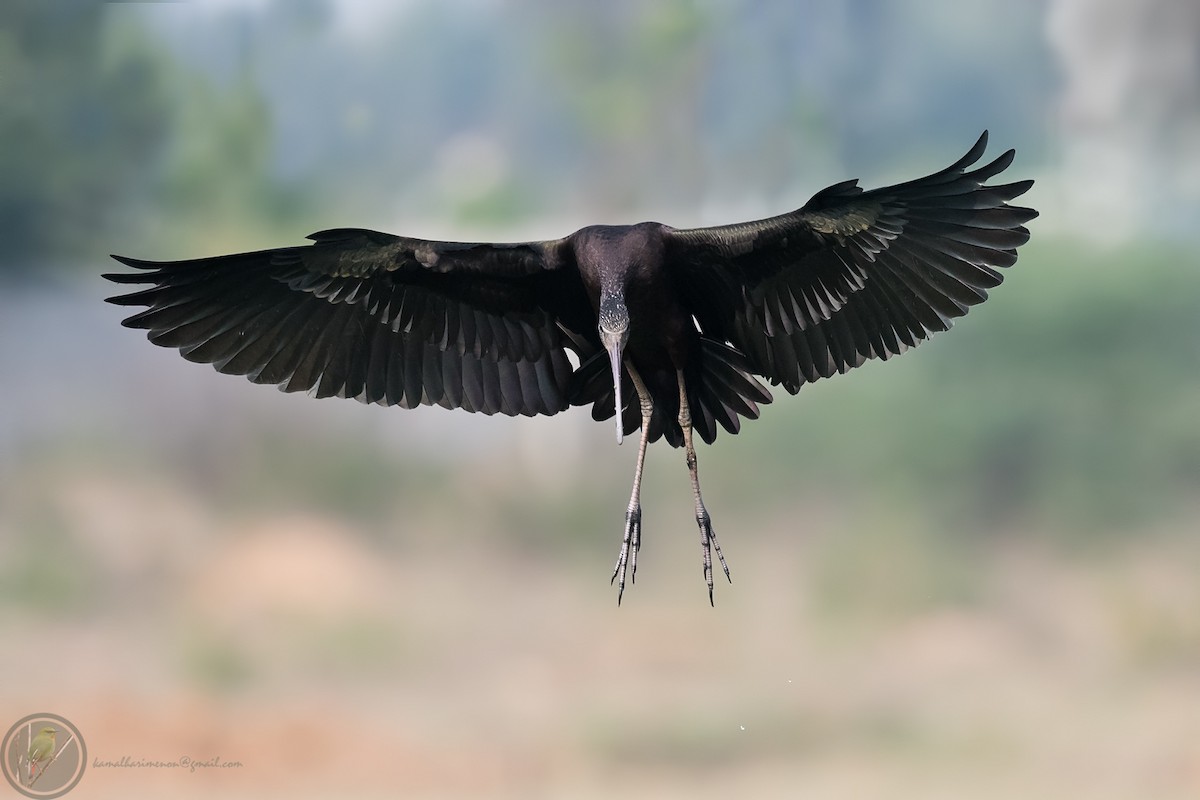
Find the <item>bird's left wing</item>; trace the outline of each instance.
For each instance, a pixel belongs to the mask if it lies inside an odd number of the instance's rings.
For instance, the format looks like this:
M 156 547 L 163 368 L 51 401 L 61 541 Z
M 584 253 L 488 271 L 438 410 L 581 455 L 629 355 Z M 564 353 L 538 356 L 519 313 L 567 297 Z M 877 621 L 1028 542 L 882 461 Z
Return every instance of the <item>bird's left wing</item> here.
M 805 383 L 856 367 L 869 358 L 887 358 L 947 327 L 1003 280 L 999 269 L 1016 262 L 1016 248 L 1030 238 L 1024 224 L 1038 215 L 1035 210 L 1007 204 L 1030 188 L 1032 180 L 989 186 L 985 182 L 1008 168 L 1015 154 L 1011 149 L 989 163 L 973 168 L 987 147 L 986 131 L 963 158 L 941 171 L 913 181 L 865 192 L 852 180 L 819 191 L 805 206 L 789 214 L 742 224 L 668 232 L 667 261 L 683 299 L 707 336 L 729 341 L 749 358 L 754 369 L 794 393 Z
M 178 349 L 185 358 L 284 389 L 406 407 L 433 404 L 489 414 L 552 414 L 567 408 L 571 367 L 563 347 L 579 344 L 566 333 L 586 307 L 567 240 L 506 244 L 434 242 L 357 229 L 336 229 L 311 235 L 311 245 L 175 262 L 151 262 L 113 256 L 138 271 L 104 276 L 121 284 L 151 284 L 150 288 L 108 299 L 119 305 L 148 307 L 123 321 L 127 327 L 146 329 L 153 343 Z

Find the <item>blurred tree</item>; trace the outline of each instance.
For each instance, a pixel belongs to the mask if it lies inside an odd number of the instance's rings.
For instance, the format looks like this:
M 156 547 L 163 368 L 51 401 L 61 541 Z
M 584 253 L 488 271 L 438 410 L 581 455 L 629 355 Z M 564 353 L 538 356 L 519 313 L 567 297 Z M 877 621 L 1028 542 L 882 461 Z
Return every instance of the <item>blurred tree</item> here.
M 233 81 L 226 87 L 184 64 L 148 36 L 144 16 L 117 5 L 76 0 L 48 3 L 22 0 L 0 4 L 0 140 L 6 145 L 0 152 L 0 274 L 29 274 L 48 261 L 70 260 L 95 249 L 113 250 L 113 243 L 180 236 L 180 227 L 195 235 L 209 235 L 214 227 L 228 229 L 254 227 L 294 213 L 306 193 L 285 191 L 272 175 L 271 114 L 254 76 L 254 52 L 247 46 L 235 60 Z M 295 23 L 316 23 L 322 4 L 312 1 L 297 11 Z
M 0 273 L 27 271 L 40 259 L 78 254 L 94 236 L 110 224 L 121 207 L 123 198 L 151 179 L 169 127 L 169 97 L 163 81 L 162 57 L 144 42 L 128 39 L 119 52 L 106 52 L 102 6 L 88 0 L 66 0 L 50 3 L 33 0 L 14 0 L 0 4 L 0 141 L 5 142 L 0 154 Z

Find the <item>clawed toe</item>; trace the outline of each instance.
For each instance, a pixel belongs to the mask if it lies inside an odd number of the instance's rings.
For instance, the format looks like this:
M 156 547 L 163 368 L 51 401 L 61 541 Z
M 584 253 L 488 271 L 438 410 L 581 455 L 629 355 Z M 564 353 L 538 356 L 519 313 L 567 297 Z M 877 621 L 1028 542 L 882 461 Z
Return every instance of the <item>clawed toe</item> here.
M 716 536 L 711 524 L 711 520 L 706 511 L 697 515 L 697 520 L 701 533 L 703 573 L 711 605 L 715 606 L 712 561 L 712 553 L 715 551 L 719 563 L 729 583 L 732 583 L 731 574 Z
M 627 511 L 624 531 L 620 550 L 609 585 L 617 581 L 618 589 L 618 605 L 620 605 L 626 585 L 627 573 L 631 584 L 636 582 L 637 556 L 640 548 L 641 528 L 641 510 L 639 506 Z

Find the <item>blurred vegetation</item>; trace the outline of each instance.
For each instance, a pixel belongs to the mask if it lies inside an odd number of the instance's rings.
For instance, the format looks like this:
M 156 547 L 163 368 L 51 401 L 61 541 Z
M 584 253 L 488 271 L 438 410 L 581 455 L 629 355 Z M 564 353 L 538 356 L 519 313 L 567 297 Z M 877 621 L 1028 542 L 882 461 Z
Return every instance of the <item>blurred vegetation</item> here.
M 130 15 L 110 13 L 116 5 L 88 0 L 15 0 L 0 5 L 0 171 L 0 275 L 28 275 L 49 263 L 81 263 L 83 257 L 131 238 L 149 243 L 180 235 L 180 229 L 163 230 L 163 219 L 187 219 L 192 233 L 272 225 L 304 203 L 304 191 L 285 192 L 270 174 L 271 126 L 263 95 L 245 72 L 230 86 L 217 86 L 209 77 L 185 66 Z
M 105 52 L 101 5 L 88 1 L 49 3 L 27 0 L 0 5 L 0 141 L 4 142 L 0 166 L 0 270 L 29 270 L 42 258 L 78 255 L 112 220 L 112 214 L 155 175 L 157 158 L 167 139 L 169 100 L 161 56 L 133 41 L 119 52 Z

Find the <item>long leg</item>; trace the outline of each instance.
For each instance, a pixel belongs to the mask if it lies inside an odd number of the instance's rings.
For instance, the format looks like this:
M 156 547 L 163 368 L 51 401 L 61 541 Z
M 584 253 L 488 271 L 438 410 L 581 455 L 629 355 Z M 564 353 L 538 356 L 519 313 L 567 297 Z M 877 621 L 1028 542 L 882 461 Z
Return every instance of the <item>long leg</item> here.
M 637 555 L 641 542 L 641 521 L 640 488 L 648 439 L 650 420 L 653 410 L 653 401 L 645 385 L 636 370 L 628 362 L 626 366 L 639 398 L 642 422 L 632 490 L 627 512 L 621 548 L 610 583 L 619 579 L 618 588 L 618 604 L 620 605 L 626 583 L 626 570 L 628 565 L 630 582 L 636 582 Z M 616 409 L 617 414 L 621 414 L 621 409 Z
M 689 470 L 694 497 L 696 518 L 701 532 L 701 539 L 704 576 L 710 599 L 710 605 L 714 604 L 713 595 L 713 575 L 711 554 L 714 550 L 727 579 L 731 583 L 730 573 L 711 523 L 710 517 L 703 502 L 698 477 L 697 458 L 693 442 L 693 432 L 684 376 L 682 370 L 677 370 L 677 380 L 680 393 L 680 408 L 678 420 L 684 436 L 686 460 Z

